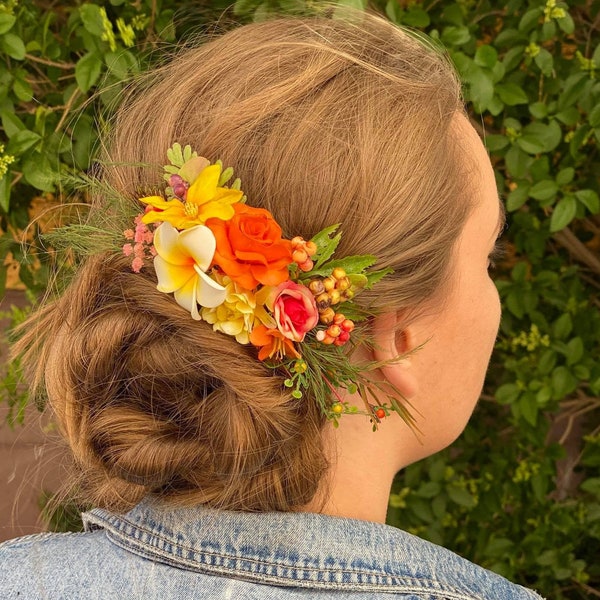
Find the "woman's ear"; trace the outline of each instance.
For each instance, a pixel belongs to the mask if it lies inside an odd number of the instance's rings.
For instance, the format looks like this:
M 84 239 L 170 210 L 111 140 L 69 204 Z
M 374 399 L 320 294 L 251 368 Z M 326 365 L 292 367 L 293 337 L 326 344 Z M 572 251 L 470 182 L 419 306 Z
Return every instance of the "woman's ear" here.
M 395 386 L 405 399 L 409 400 L 415 396 L 418 390 L 418 382 L 412 367 L 410 353 L 413 349 L 410 332 L 410 328 L 402 328 L 399 313 L 391 312 L 376 316 L 373 321 L 374 360 L 384 363 L 380 368 L 381 372 L 388 381 Z M 403 355 L 408 355 L 404 358 L 397 358 Z

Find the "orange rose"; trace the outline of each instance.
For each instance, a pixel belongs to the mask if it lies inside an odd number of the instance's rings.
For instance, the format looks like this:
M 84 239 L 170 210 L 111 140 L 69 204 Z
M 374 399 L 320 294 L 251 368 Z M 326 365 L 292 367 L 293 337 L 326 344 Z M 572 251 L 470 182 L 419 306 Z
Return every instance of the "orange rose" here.
M 213 218 L 206 221 L 206 225 L 211 229 L 216 239 L 216 249 L 212 263 L 219 266 L 226 275 L 245 289 L 252 290 L 259 284 L 270 286 L 276 286 L 289 279 L 288 265 L 293 262 L 291 241 L 282 239 L 282 232 L 269 211 L 252 207 L 240 203 L 232 205 L 235 213 L 229 221 Z

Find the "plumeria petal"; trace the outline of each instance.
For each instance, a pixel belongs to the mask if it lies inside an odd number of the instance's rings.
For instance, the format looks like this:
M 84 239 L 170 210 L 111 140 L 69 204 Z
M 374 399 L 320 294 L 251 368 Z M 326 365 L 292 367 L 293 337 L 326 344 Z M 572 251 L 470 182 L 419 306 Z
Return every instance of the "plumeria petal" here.
M 196 296 L 197 302 L 202 306 L 208 308 L 213 308 L 218 306 L 224 302 L 226 295 L 226 288 L 222 286 L 203 272 L 197 265 L 194 265 L 194 269 L 198 275 L 198 286 Z
M 162 292 L 167 293 L 171 293 L 184 286 L 191 280 L 196 278 L 195 270 L 187 266 L 180 266 L 171 264 L 158 255 L 154 257 L 154 266 L 158 279 L 157 289 Z
M 154 234 L 154 246 L 159 256 L 169 263 L 175 265 L 191 265 L 192 259 L 186 247 L 182 245 L 180 239 L 181 234 L 168 222 L 163 222 L 156 230 Z M 214 255 L 214 247 L 212 251 Z
M 184 308 L 189 311 L 194 320 L 202 320 L 198 310 L 197 301 L 198 277 L 193 276 L 187 284 L 175 291 L 174 296 L 177 303 Z
M 178 243 L 180 248 L 184 250 L 185 254 L 192 257 L 198 267 L 203 271 L 208 270 L 212 261 L 216 247 L 216 240 L 211 230 L 207 227 L 203 225 L 199 225 L 181 232 L 178 236 Z

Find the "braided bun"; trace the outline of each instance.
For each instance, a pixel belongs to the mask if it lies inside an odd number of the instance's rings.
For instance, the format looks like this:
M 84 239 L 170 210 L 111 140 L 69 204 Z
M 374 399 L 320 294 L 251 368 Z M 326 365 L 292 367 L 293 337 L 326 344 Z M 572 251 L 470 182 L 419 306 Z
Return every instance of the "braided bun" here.
M 212 331 L 210 324 L 197 322 L 169 296 L 157 291 L 153 272 L 134 274 L 127 259 L 117 256 L 97 256 L 85 263 L 67 293 L 40 313 L 46 367 L 37 376 L 45 382 L 50 401 L 75 456 L 80 472 L 81 493 L 90 503 L 124 511 L 152 492 L 167 500 L 246 510 L 289 510 L 310 501 L 326 465 L 318 438 L 323 419 L 314 403 L 284 395 L 283 381 L 258 362 L 252 348 L 243 348 L 232 338 Z

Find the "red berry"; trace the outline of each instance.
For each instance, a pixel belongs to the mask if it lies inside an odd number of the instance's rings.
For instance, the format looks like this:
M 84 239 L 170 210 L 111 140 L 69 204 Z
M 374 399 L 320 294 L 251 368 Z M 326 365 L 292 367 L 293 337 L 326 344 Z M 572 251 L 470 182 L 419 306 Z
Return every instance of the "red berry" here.
M 353 321 L 348 319 L 345 319 L 341 324 L 342 329 L 347 332 L 349 333 L 353 331 L 355 327 L 355 325 Z
M 378 408 L 375 413 L 376 415 L 379 419 L 383 419 L 386 415 L 385 410 L 382 408 Z
M 338 337 L 339 340 L 343 343 L 347 342 L 349 340 L 350 336 L 350 334 L 346 331 L 342 331 Z

